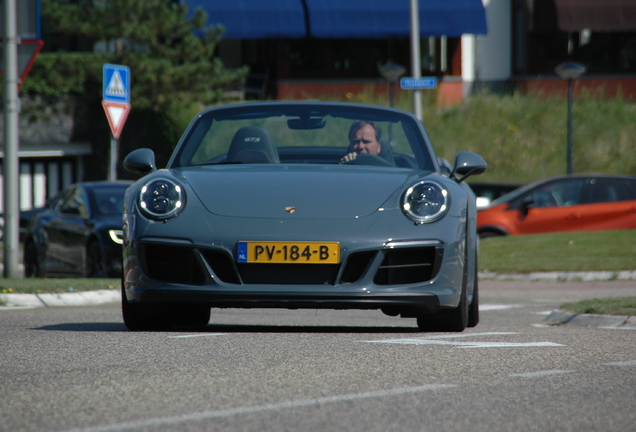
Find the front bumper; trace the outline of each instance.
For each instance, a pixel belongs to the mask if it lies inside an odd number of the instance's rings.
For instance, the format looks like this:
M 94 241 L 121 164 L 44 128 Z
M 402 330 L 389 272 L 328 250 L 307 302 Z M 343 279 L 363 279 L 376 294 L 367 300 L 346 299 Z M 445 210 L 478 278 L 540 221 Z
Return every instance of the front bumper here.
M 358 219 L 335 224 L 331 221 L 312 221 L 309 233 L 307 221 L 285 221 L 285 231 L 276 238 L 274 234 L 283 222 L 233 219 L 227 222 L 225 218 L 205 219 L 205 224 L 198 223 L 193 231 L 187 231 L 196 224 L 179 223 L 181 229 L 168 229 L 160 224 L 142 223 L 129 213 L 125 221 L 124 268 L 125 294 L 129 302 L 172 304 L 183 303 L 232 308 L 383 309 L 405 314 L 412 309 L 455 307 L 459 304 L 465 265 L 465 217 L 448 217 L 432 226 L 414 225 L 400 214 L 398 219 L 385 210 L 364 221 Z M 341 262 L 337 264 L 249 264 L 237 262 L 237 240 L 287 239 L 291 237 L 309 241 L 338 240 L 341 247 Z M 184 235 L 180 237 L 166 237 L 177 232 Z M 239 239 L 229 231 L 242 233 Z

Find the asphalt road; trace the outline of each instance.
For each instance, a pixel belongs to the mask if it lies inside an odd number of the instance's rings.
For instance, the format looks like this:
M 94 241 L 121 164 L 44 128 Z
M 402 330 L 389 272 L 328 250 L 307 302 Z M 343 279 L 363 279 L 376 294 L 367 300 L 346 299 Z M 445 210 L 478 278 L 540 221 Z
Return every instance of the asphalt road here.
M 3 401 L 0 407 L 0 431 L 396 431 L 636 431 L 636 330 L 614 330 L 542 325 L 544 316 L 564 301 L 595 297 L 636 295 L 636 281 L 569 283 L 486 282 L 481 283 L 482 319 L 479 325 L 462 333 L 419 333 L 414 320 L 389 317 L 375 311 L 214 310 L 210 325 L 202 332 L 181 331 L 150 333 L 125 331 L 117 305 L 93 307 L 17 309 L 0 311 L 0 389 Z

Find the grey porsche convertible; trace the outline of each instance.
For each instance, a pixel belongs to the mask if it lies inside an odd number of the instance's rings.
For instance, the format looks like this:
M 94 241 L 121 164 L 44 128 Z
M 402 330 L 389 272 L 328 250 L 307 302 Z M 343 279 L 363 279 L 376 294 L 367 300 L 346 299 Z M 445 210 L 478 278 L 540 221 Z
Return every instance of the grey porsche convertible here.
M 165 330 L 177 326 L 203 327 L 209 323 L 211 308 L 356 309 L 378 309 L 388 315 L 415 319 L 421 331 L 462 331 L 479 323 L 475 196 L 464 180 L 487 169 L 484 159 L 468 150 L 457 153 L 452 171 L 442 170 L 421 122 L 407 111 L 371 105 L 318 102 L 258 102 L 215 107 L 202 112 L 190 123 L 164 169 L 156 168 L 154 151 L 146 147 L 135 150 L 124 159 L 124 168 L 142 176 L 126 190 L 123 218 L 123 256 L 122 309 L 125 325 L 131 330 Z

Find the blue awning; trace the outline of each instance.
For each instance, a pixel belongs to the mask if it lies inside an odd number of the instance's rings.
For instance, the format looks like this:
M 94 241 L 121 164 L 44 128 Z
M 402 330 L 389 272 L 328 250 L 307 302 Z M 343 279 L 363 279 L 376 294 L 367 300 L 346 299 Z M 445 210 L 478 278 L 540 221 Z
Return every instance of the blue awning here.
M 225 38 L 253 39 L 262 38 L 352 38 L 356 39 L 373 38 L 407 38 L 410 34 L 410 0 L 218 0 L 182 0 L 182 3 L 187 3 L 191 11 L 200 7 L 207 12 L 209 25 L 221 24 L 226 29 Z M 485 10 L 481 0 L 419 0 L 420 32 L 422 36 L 459 36 L 466 33 L 475 34 L 485 34 L 487 29 L 486 25 Z
M 410 0 L 306 0 L 309 11 L 311 35 L 317 38 L 391 38 L 410 37 Z M 481 0 L 419 0 L 419 23 L 421 36 L 460 36 L 465 33 L 476 34 L 486 34 L 485 10 Z
M 208 14 L 208 25 L 222 25 L 226 30 L 224 38 L 233 39 L 291 38 L 303 38 L 307 36 L 307 27 L 305 17 L 305 11 L 301 0 L 182 0 L 181 3 L 187 3 L 190 13 L 199 7 Z

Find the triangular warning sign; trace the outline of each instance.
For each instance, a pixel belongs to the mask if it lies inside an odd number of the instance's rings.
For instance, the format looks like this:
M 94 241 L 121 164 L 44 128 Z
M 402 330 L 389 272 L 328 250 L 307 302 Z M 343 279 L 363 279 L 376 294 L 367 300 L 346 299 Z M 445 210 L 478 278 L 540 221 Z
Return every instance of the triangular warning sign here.
M 119 137 L 131 108 L 130 104 L 110 102 L 102 101 L 103 106 L 111 129 L 112 134 L 115 139 L 119 139 Z
M 120 97 L 126 97 L 126 90 L 124 87 L 123 81 L 120 74 L 118 70 L 115 70 L 107 87 L 105 92 L 107 96 Z

